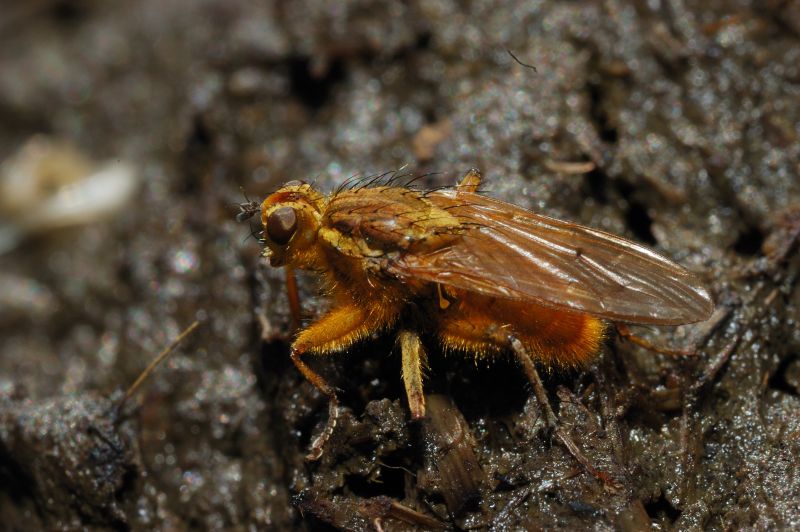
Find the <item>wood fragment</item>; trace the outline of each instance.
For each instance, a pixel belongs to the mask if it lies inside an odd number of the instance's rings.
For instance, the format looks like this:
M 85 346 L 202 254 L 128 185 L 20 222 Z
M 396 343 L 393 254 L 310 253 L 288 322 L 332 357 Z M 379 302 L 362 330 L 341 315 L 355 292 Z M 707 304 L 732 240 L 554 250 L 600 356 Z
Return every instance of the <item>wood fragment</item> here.
M 486 478 L 474 452 L 475 444 L 468 425 L 463 416 L 452 401 L 446 396 L 436 394 L 426 396 L 427 412 L 423 422 L 423 430 L 426 443 L 426 460 L 431 461 L 439 476 L 439 487 L 449 513 L 453 516 L 457 516 L 480 500 L 480 485 L 485 482 Z

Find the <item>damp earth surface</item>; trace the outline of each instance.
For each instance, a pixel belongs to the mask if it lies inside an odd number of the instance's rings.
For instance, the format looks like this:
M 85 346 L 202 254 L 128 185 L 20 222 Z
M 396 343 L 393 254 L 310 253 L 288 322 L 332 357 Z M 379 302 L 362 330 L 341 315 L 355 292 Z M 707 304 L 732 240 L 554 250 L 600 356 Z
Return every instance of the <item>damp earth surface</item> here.
M 800 235 L 800 10 L 791 2 L 592 2 L 347 2 L 145 1 L 11 1 L 0 16 L 0 362 L 0 522 L 10 529 L 243 529 L 353 530 L 570 528 L 598 530 L 800 528 L 800 343 L 797 239 Z M 545 385 L 562 424 L 606 482 L 579 465 L 547 428 L 521 371 L 504 357 L 488 364 L 430 349 L 427 420 L 410 422 L 393 336 L 378 335 L 344 354 L 311 361 L 341 391 L 342 417 L 319 462 L 304 460 L 309 442 L 326 421 L 327 402 L 294 368 L 287 357 L 292 323 L 282 272 L 266 265 L 249 227 L 234 220 L 244 194 L 258 200 L 289 179 L 306 179 L 329 191 L 348 177 L 396 170 L 422 176 L 422 186 L 451 185 L 472 166 L 482 169 L 486 193 L 547 214 L 642 241 L 701 275 L 714 295 L 718 310 L 706 324 L 636 331 L 659 345 L 697 348 L 693 358 L 658 355 L 612 338 L 594 363 L 583 370 L 544 372 Z M 127 403 L 121 395 L 151 360 L 195 319 L 201 323 Z M 312 276 L 300 278 L 304 319 L 311 320 L 327 308 Z

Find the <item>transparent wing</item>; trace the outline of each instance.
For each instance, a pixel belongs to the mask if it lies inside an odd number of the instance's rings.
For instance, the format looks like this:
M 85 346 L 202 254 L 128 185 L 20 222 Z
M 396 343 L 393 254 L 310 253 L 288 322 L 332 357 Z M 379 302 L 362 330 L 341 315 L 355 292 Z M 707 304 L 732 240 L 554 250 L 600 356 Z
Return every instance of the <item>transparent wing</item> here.
M 639 244 L 598 230 L 536 214 L 511 204 L 477 194 L 453 190 L 428 193 L 425 198 L 470 227 L 463 235 L 444 246 L 403 254 L 391 261 L 387 269 L 396 276 L 425 280 L 491 296 L 528 301 L 554 308 L 570 309 L 614 320 L 633 323 L 674 325 L 705 320 L 713 312 L 714 305 L 707 291 L 697 277 L 679 265 Z

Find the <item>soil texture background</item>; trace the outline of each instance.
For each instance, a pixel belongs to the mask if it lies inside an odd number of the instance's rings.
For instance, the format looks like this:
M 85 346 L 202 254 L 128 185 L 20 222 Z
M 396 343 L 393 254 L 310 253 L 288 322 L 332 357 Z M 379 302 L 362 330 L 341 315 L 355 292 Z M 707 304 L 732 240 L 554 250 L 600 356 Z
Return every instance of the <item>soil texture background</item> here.
M 800 9 L 795 1 L 498 1 L 175 1 L 10 0 L 0 10 L 0 519 L 6 529 L 460 530 L 581 529 L 603 530 L 800 529 L 800 306 L 798 239 L 800 235 Z M 707 323 L 671 328 L 639 328 L 636 332 L 660 345 L 698 348 L 694 358 L 654 354 L 615 338 L 586 370 L 542 373 L 560 421 L 607 483 L 580 466 L 545 426 L 524 375 L 509 358 L 487 365 L 429 348 L 429 419 L 410 422 L 393 335 L 379 335 L 344 354 L 310 362 L 342 391 L 342 418 L 320 462 L 308 463 L 303 456 L 327 417 L 327 402 L 289 363 L 290 315 L 281 272 L 266 265 L 247 224 L 236 223 L 237 202 L 261 198 L 289 179 L 306 179 L 327 192 L 349 177 L 403 169 L 429 187 L 454 184 L 471 166 L 482 169 L 486 193 L 551 216 L 578 222 L 641 241 L 698 273 L 711 289 L 718 309 Z M 121 409 L 123 392 L 155 356 L 195 319 L 201 324 Z M 310 321 L 326 308 L 312 277 L 301 277 L 304 317 Z

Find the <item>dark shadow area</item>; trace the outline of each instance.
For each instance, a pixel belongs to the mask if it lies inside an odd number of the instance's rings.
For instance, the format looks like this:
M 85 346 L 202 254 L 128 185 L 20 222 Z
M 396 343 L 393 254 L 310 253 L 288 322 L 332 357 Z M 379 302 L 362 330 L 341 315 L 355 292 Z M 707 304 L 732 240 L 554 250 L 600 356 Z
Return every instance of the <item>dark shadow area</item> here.
M 649 516 L 656 520 L 661 520 L 666 519 L 670 524 L 674 524 L 676 520 L 680 517 L 681 511 L 670 504 L 662 494 L 659 498 L 653 501 L 645 502 L 644 506 Z
M 758 255 L 760 252 L 764 242 L 765 236 L 761 230 L 755 227 L 749 227 L 740 233 L 734 245 L 735 252 L 741 255 L 751 257 Z
M 289 67 L 289 77 L 291 85 L 291 94 L 297 98 L 311 110 L 318 110 L 328 102 L 333 88 L 344 80 L 345 74 L 345 68 L 342 60 L 334 60 L 327 66 L 327 70 L 322 76 L 315 76 L 312 71 L 312 60 L 308 57 L 298 56 L 290 59 L 288 63 Z

